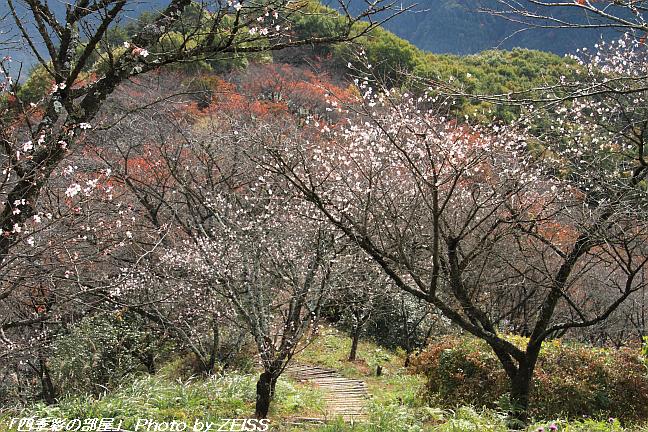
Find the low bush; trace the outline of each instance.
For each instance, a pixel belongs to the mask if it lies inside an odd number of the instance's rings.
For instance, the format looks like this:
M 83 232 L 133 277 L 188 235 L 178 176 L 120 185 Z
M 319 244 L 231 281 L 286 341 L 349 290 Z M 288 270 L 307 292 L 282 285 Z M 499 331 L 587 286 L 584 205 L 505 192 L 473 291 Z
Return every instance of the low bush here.
M 57 336 L 52 343 L 52 354 L 49 360 L 50 374 L 61 395 L 91 394 L 98 395 L 119 385 L 124 378 L 136 373 L 155 373 L 158 362 L 170 349 L 165 338 L 147 325 L 145 321 L 135 315 L 122 311 L 114 313 L 89 317 L 70 327 L 67 332 Z
M 600 419 L 617 418 L 625 422 L 634 422 L 648 419 L 648 372 L 640 354 L 631 348 L 609 349 L 596 348 L 554 340 L 545 343 L 536 368 L 531 399 L 531 414 L 536 418 L 596 418 Z M 426 396 L 436 405 L 451 407 L 466 404 L 496 408 L 505 406 L 508 389 L 508 380 L 498 360 L 490 348 L 483 342 L 474 338 L 453 336 L 439 339 L 412 362 L 414 370 L 427 376 Z M 512 338 L 513 343 L 524 344 L 524 340 L 520 338 Z

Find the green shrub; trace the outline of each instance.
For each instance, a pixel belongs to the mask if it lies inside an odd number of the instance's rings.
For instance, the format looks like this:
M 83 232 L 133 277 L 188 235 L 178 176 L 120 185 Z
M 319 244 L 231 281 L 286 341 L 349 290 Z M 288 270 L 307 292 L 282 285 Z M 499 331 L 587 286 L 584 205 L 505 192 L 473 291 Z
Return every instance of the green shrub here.
M 44 66 L 38 65 L 31 70 L 25 82 L 20 87 L 18 93 L 19 98 L 25 103 L 36 103 L 50 92 L 54 83 L 54 79 Z
M 159 338 L 154 329 L 148 328 L 143 320 L 126 312 L 96 316 L 84 319 L 70 328 L 68 333 L 59 336 L 54 340 L 49 364 L 51 376 L 62 395 L 81 394 L 100 394 L 120 383 L 123 377 L 138 371 L 154 373 L 157 361 L 163 352 L 163 339 Z
M 605 419 L 611 417 L 618 418 L 625 422 L 633 422 L 648 418 L 648 373 L 638 352 L 625 348 L 617 350 L 596 348 L 580 345 L 563 343 L 556 340 L 545 343 L 536 368 L 531 399 L 531 414 L 537 418 L 552 418 L 559 417 L 580 418 L 587 417 Z M 508 380 L 498 360 L 490 348 L 483 342 L 474 338 L 444 337 L 435 342 L 413 362 L 414 370 L 427 376 L 426 392 L 431 401 L 446 407 L 467 404 L 478 406 L 496 407 L 505 403 L 508 390 Z M 514 343 L 524 343 L 520 338 L 515 338 Z

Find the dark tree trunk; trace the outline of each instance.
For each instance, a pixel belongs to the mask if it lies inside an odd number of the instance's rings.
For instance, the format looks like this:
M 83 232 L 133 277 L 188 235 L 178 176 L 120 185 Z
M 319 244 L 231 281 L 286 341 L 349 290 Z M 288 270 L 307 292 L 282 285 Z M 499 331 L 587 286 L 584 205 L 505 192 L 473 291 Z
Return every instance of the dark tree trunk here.
M 272 374 L 266 371 L 261 374 L 256 387 L 256 402 L 255 415 L 257 419 L 263 419 L 267 418 L 273 391 L 273 378 Z M 275 383 L 276 379 L 274 379 Z
M 47 366 L 45 361 L 41 359 L 40 363 L 41 369 L 41 374 L 42 394 L 45 401 L 48 405 L 52 405 L 56 403 L 56 392 Z
M 273 400 L 276 394 L 276 386 L 278 378 L 273 375 L 271 379 L 270 386 L 270 396 L 271 400 Z
M 517 373 L 509 377 L 510 381 L 511 412 L 509 414 L 509 427 L 512 429 L 522 429 L 528 424 L 528 413 L 534 366 L 535 362 L 524 362 L 519 365 Z
M 360 327 L 358 326 L 353 328 L 352 335 L 352 341 L 351 350 L 349 356 L 349 361 L 355 361 L 357 357 L 357 352 L 360 334 Z
M 146 353 L 144 357 L 144 364 L 147 369 L 148 373 L 152 375 L 156 374 L 157 371 L 154 354 L 150 353 Z
M 218 324 L 215 318 L 213 318 L 212 323 L 212 341 L 210 349 L 210 356 L 207 365 L 206 374 L 212 374 L 215 368 L 217 360 L 219 356 L 220 346 L 220 333 Z
M 528 411 L 532 386 L 534 370 L 539 354 L 541 342 L 533 342 L 529 341 L 526 352 L 516 354 L 517 362 L 508 351 L 497 345 L 490 345 L 499 359 L 509 379 L 510 395 L 510 410 L 508 418 L 508 427 L 512 430 L 519 430 L 524 429 L 528 424 Z

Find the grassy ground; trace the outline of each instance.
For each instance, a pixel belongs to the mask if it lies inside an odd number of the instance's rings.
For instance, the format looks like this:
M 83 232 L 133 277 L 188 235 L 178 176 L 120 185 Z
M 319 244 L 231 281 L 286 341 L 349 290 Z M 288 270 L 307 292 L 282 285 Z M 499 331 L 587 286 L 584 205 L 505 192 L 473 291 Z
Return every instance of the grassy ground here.
M 408 374 L 402 366 L 404 358 L 399 353 L 391 352 L 366 341 L 359 344 L 359 361 L 351 362 L 346 360 L 350 347 L 350 338 L 332 329 L 325 329 L 319 338 L 297 356 L 296 361 L 333 368 L 350 378 L 359 378 L 366 381 L 373 399 L 369 402 L 370 420 L 367 424 L 349 424 L 339 421 L 324 425 L 310 424 L 292 424 L 298 418 L 322 417 L 324 410 L 322 395 L 317 389 L 283 378 L 278 382 L 277 395 L 271 409 L 271 430 L 281 432 L 311 431 L 316 432 L 371 432 L 412 431 L 467 432 L 507 431 L 504 414 L 489 410 L 463 407 L 453 411 L 428 407 L 420 398 L 420 391 L 424 383 L 423 377 Z M 219 423 L 220 418 L 250 418 L 254 411 L 256 374 L 229 373 L 204 379 L 200 378 L 181 379 L 177 375 L 177 363 L 167 365 L 158 375 L 135 378 L 131 383 L 100 398 L 85 397 L 67 398 L 55 406 L 36 405 L 19 411 L 7 409 L 0 413 L 0 432 L 8 431 L 11 417 L 62 418 L 72 419 L 113 418 L 123 420 L 122 429 L 134 430 L 138 419 L 150 419 L 156 422 L 173 421 L 186 422 L 188 432 L 192 432 L 195 421 Z M 543 429 L 549 432 L 553 423 L 560 431 L 571 432 L 648 432 L 648 427 L 623 428 L 616 422 L 605 422 L 556 420 L 552 422 L 539 422 L 527 428 L 529 432 Z M 378 365 L 383 366 L 383 375 L 377 378 L 375 371 Z M 240 426 L 229 425 L 226 430 L 246 430 Z M 148 432 L 167 432 L 163 430 L 139 428 Z
M 58 405 L 50 406 L 39 404 L 7 417 L 65 418 L 69 419 L 114 418 L 123 420 L 122 429 L 134 430 L 138 419 L 152 419 L 157 422 L 172 421 L 183 421 L 192 426 L 196 421 L 215 422 L 224 418 L 249 418 L 254 410 L 256 376 L 250 374 L 242 375 L 231 373 L 221 377 L 216 376 L 206 379 L 181 380 L 173 381 L 163 373 L 158 375 L 136 379 L 131 385 L 112 392 L 101 398 L 81 397 L 64 399 Z M 283 380 L 277 384 L 277 403 L 272 406 L 271 417 L 278 420 L 297 415 L 304 416 L 318 416 L 323 412 L 322 396 L 317 390 L 305 385 Z M 0 430 L 7 430 L 8 418 L 0 418 Z
M 352 341 L 342 333 L 332 329 L 325 329 L 318 340 L 297 356 L 296 361 L 337 369 L 346 377 L 363 379 L 367 384 L 372 397 L 370 404 L 370 422 L 366 424 L 351 425 L 338 422 L 326 426 L 310 427 L 308 431 L 327 432 L 431 431 L 446 432 L 504 432 L 509 430 L 506 425 L 506 415 L 492 410 L 464 407 L 453 410 L 445 410 L 429 407 L 421 397 L 425 380 L 422 376 L 409 374 L 403 366 L 405 359 L 403 353 L 391 352 L 368 341 L 360 342 L 358 360 L 352 363 L 347 360 Z M 641 427 L 622 428 L 617 421 L 598 422 L 590 420 L 575 420 L 558 419 L 551 421 L 537 422 L 527 428 L 527 432 L 550 431 L 553 424 L 558 431 L 571 432 L 648 432 L 648 425 Z M 383 376 L 377 377 L 375 373 L 377 365 L 383 366 Z

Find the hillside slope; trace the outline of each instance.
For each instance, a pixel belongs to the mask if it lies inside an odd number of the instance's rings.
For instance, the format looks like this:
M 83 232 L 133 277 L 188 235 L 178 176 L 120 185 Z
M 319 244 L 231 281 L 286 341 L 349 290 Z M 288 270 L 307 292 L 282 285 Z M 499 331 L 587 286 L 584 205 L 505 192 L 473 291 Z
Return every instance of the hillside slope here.
M 547 29 L 537 29 L 520 31 L 523 27 L 510 21 L 481 12 L 479 8 L 494 9 L 500 8 L 498 0 L 408 0 L 416 5 L 412 12 L 405 13 L 386 23 L 385 27 L 399 36 L 410 41 L 421 49 L 436 53 L 470 54 L 489 49 L 508 49 L 519 47 L 552 52 L 558 54 L 575 53 L 578 48 L 593 46 L 600 37 L 600 32 L 596 30 L 583 31 Z M 557 11 L 558 16 L 567 16 L 567 11 Z M 570 18 L 576 18 L 571 11 Z
M 521 27 L 509 21 L 479 12 L 479 8 L 498 8 L 498 0 L 403 0 L 403 6 L 413 6 L 412 10 L 386 22 L 385 27 L 397 35 L 411 42 L 421 49 L 435 53 L 470 54 L 493 48 L 506 49 L 517 47 L 528 48 L 561 54 L 575 52 L 577 48 L 593 45 L 600 36 L 598 31 L 577 31 L 542 29 L 518 32 Z M 168 4 L 168 0 L 143 0 L 127 5 L 126 21 L 136 21 L 137 17 L 144 11 L 152 12 L 161 10 Z M 362 0 L 351 0 L 351 10 L 357 12 L 366 6 Z M 60 15 L 64 14 L 65 2 L 53 2 L 50 6 Z M 0 3 L 0 17 L 6 16 L 9 11 L 7 1 Z M 16 2 L 20 16 L 26 13 L 24 5 Z M 322 0 L 323 4 L 334 6 L 339 3 L 335 0 Z M 19 53 L 15 53 L 17 58 L 24 58 Z M 129 24 L 123 21 L 121 25 Z

